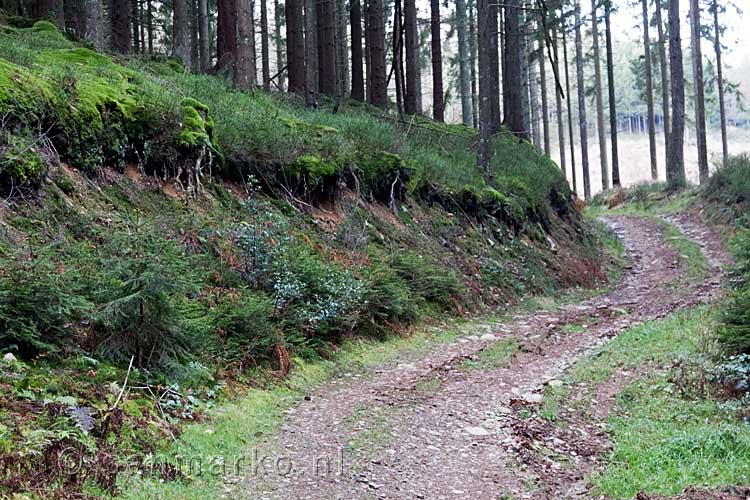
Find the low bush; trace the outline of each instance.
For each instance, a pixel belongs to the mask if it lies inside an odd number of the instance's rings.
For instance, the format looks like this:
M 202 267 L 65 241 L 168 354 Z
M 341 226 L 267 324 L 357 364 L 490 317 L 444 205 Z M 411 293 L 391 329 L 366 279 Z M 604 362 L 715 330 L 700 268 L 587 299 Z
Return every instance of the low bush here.
M 454 305 L 454 301 L 462 296 L 464 292 L 462 285 L 453 271 L 436 265 L 427 258 L 414 252 L 405 252 L 394 255 L 390 265 L 400 277 L 404 280 L 411 291 L 426 302 L 434 304 L 444 309 L 449 309 Z
M 735 205 L 750 202 L 750 156 L 744 154 L 730 157 L 726 166 L 718 169 L 709 179 L 704 192 L 706 197 L 712 200 L 728 205 Z
M 719 338 L 726 351 L 731 354 L 750 354 L 750 231 L 744 230 L 735 237 L 734 244 L 735 255 L 737 264 L 732 274 L 732 284 L 734 291 L 730 300 L 722 315 L 722 322 L 719 332 Z

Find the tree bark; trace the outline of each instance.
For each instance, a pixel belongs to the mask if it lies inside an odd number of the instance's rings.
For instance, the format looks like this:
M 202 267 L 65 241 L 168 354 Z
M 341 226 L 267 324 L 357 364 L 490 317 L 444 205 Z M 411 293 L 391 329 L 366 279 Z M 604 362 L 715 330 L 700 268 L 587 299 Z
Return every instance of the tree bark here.
M 338 78 L 336 48 L 336 25 L 335 21 L 336 17 L 334 0 L 316 0 L 317 9 L 316 14 L 316 18 L 318 30 L 317 34 L 318 50 L 318 59 L 319 89 L 320 93 L 332 97 L 338 96 L 340 88 Z
M 111 11 L 110 13 L 112 34 L 111 38 L 113 50 L 120 53 L 126 54 L 131 51 L 131 14 L 132 12 L 130 0 L 111 0 Z
M 649 31 L 648 0 L 641 0 L 642 8 L 642 15 L 643 37 L 646 93 L 647 109 L 647 120 L 649 143 L 651 174 L 652 180 L 658 180 L 658 175 L 655 130 L 654 107 L 652 66 L 651 53 L 651 45 Z
M 489 9 L 489 34 L 490 66 L 489 70 L 491 81 L 490 99 L 491 115 L 491 129 L 493 135 L 500 132 L 502 120 L 500 104 L 501 83 L 500 78 L 500 66 L 499 37 L 500 30 L 498 24 L 499 20 L 498 11 L 498 2 L 490 0 Z
M 440 122 L 444 122 L 444 90 L 443 86 L 441 30 L 440 0 L 430 0 L 431 6 L 431 38 L 432 60 L 433 84 L 433 116 L 436 121 Z
M 307 107 L 312 108 L 317 107 L 319 84 L 319 51 L 318 30 L 316 0 L 305 0 L 305 13 L 304 17 L 305 31 L 304 44 L 305 66 L 305 103 Z
M 556 114 L 558 137 L 558 144 L 560 160 L 560 167 L 567 179 L 568 177 L 567 173 L 566 156 L 565 131 L 563 117 L 562 90 L 556 83 L 555 88 L 555 96 Z M 552 35 L 552 46 L 554 61 L 554 67 L 556 78 L 560 78 L 559 56 L 558 43 L 558 29 L 554 27 Z
M 542 148 L 542 137 L 539 112 L 539 97 L 537 73 L 537 66 L 539 62 L 538 57 L 539 51 L 535 49 L 534 39 L 532 34 L 532 38 L 527 43 L 531 49 L 528 53 L 527 58 L 529 62 L 528 67 L 529 103 L 533 144 L 540 149 Z M 533 29 L 533 23 L 529 27 Z
M 691 55 L 693 70 L 694 106 L 695 112 L 696 135 L 698 154 L 699 178 L 702 185 L 708 180 L 709 172 L 706 131 L 705 103 L 702 54 L 701 45 L 701 34 L 700 5 L 698 0 L 690 0 L 690 6 L 691 32 L 692 46 Z
M 191 64 L 191 69 L 195 72 L 200 72 L 200 56 L 199 19 L 199 6 L 198 4 L 199 0 L 189 0 L 190 8 L 190 42 Z
M 267 0 L 260 0 L 261 20 L 261 50 L 262 72 L 262 81 L 263 89 L 268 93 L 271 89 L 270 51 L 269 28 L 268 23 Z
M 722 141 L 722 165 L 726 167 L 728 160 L 728 146 L 726 116 L 725 97 L 722 62 L 721 29 L 719 22 L 719 6 L 717 0 L 712 0 L 711 10 L 713 14 L 714 34 L 714 48 L 716 59 L 717 82 L 720 112 L 720 122 Z
M 477 36 L 475 6 L 474 0 L 470 0 L 469 8 L 470 50 L 470 62 L 471 84 L 472 112 L 472 120 L 474 128 L 479 128 L 479 103 L 477 83 Z
M 103 12 L 101 0 L 86 0 L 85 5 L 85 18 L 82 24 L 85 31 L 82 36 L 94 45 L 97 51 L 103 51 L 105 47 L 104 38 L 104 25 Z
M 394 7 L 393 32 L 392 40 L 393 66 L 393 73 L 395 77 L 396 96 L 397 108 L 399 115 L 403 115 L 404 111 L 404 104 L 405 84 L 403 74 L 403 33 L 401 0 L 394 0 Z
M 408 114 L 414 114 L 418 113 L 418 102 L 419 84 L 418 80 L 419 58 L 419 41 L 416 0 L 405 0 L 404 5 L 404 22 L 405 38 L 406 60 L 406 81 L 405 112 Z
M 462 116 L 462 122 L 468 126 L 472 126 L 471 78 L 469 65 L 470 65 L 468 38 L 468 30 L 466 6 L 466 0 L 456 0 L 456 14 L 458 45 L 459 80 Z
M 575 153 L 575 146 L 573 122 L 572 103 L 569 68 L 568 47 L 566 31 L 566 27 L 563 20 L 562 32 L 565 73 L 565 79 L 567 99 L 567 114 L 569 138 L 570 155 L 571 163 L 572 184 L 574 193 L 578 193 L 577 180 L 576 160 Z
M 285 55 L 285 46 L 281 28 L 284 21 L 283 11 L 279 0 L 274 0 L 274 41 L 276 52 L 276 65 L 278 88 L 282 93 L 285 89 L 285 73 L 284 68 L 286 64 Z
M 583 46 L 581 32 L 581 27 L 580 4 L 575 4 L 575 36 L 576 58 L 577 84 L 579 112 L 579 120 L 581 151 L 581 159 L 583 176 L 584 192 L 584 198 L 588 200 L 591 196 L 588 149 L 588 130 L 586 108 Z
M 235 64 L 237 57 L 237 13 L 237 0 L 217 0 L 217 68 L 221 69 Z
M 348 93 L 350 85 L 349 78 L 349 62 L 347 42 L 347 23 L 346 0 L 336 0 L 336 38 L 335 42 L 337 54 L 336 55 L 338 64 L 337 68 L 338 72 L 339 88 L 338 95 L 343 97 Z
M 493 34 L 490 21 L 491 11 L 490 0 L 478 0 L 478 29 L 479 85 L 479 140 L 477 154 L 477 166 L 485 173 L 486 178 L 491 178 L 492 140 L 492 116 L 491 101 L 492 85 L 490 72 L 491 68 L 491 48 Z
M 255 44 L 252 5 L 248 0 L 236 0 L 235 7 L 237 13 L 236 22 L 237 31 L 236 42 L 235 79 L 235 85 L 242 89 L 248 90 L 253 88 L 256 83 L 256 65 L 254 57 L 254 48 Z
M 605 7 L 605 29 L 608 89 L 609 107 L 610 133 L 612 160 L 612 183 L 615 188 L 621 187 L 621 182 L 619 168 L 618 134 L 617 125 L 617 115 L 614 74 L 613 45 L 611 29 L 611 0 L 607 0 L 604 5 Z
M 351 39 L 352 77 L 351 98 L 355 100 L 363 102 L 365 99 L 364 76 L 363 48 L 362 43 L 362 13 L 360 0 L 351 0 L 350 14 L 351 24 Z
M 65 17 L 62 0 L 36 0 L 33 5 L 32 16 L 35 19 L 41 19 L 53 21 L 57 27 L 62 30 L 65 28 Z
M 666 46 L 668 42 L 665 37 L 662 15 L 662 0 L 655 0 L 655 7 L 656 21 L 658 36 L 658 46 L 660 61 L 660 76 L 662 89 L 662 125 L 665 143 L 665 164 L 669 162 L 670 154 L 670 135 L 671 131 L 670 108 L 670 94 L 668 68 L 668 62 Z
M 199 32 L 199 40 L 200 48 L 199 52 L 200 62 L 200 69 L 205 72 L 209 70 L 211 58 L 209 40 L 209 30 L 208 5 L 207 0 L 198 0 L 199 20 L 198 18 Z
M 669 36 L 672 106 L 672 120 L 670 138 L 670 156 L 667 166 L 667 183 L 672 188 L 684 187 L 686 181 L 684 159 L 685 104 L 684 73 L 683 66 L 680 27 L 681 21 L 679 0 L 669 0 Z
M 540 86 L 542 110 L 542 125 L 543 145 L 545 154 L 549 157 L 551 153 L 549 114 L 549 108 L 547 82 L 546 69 L 545 46 L 544 40 L 541 36 L 538 40 L 539 46 L 538 53 L 538 57 L 540 73 Z M 541 22 L 539 28 L 541 31 Z
M 288 89 L 290 93 L 295 93 L 299 95 L 306 95 L 306 68 L 305 59 L 306 49 L 304 32 L 305 28 L 305 22 L 303 14 L 303 0 L 286 0 L 285 4 L 287 33 L 287 54 L 288 76 Z
M 189 15 L 189 9 L 187 0 L 173 0 L 173 23 L 172 40 L 173 44 L 172 51 L 173 56 L 179 58 L 182 62 L 183 66 L 188 70 L 191 66 L 190 32 Z
M 505 58 L 503 81 L 505 101 L 504 120 L 507 127 L 517 136 L 524 139 L 528 139 L 528 132 L 524 126 L 521 65 L 521 35 L 519 21 L 519 0 L 506 0 L 504 21 L 505 33 Z M 480 59 L 480 72 L 482 64 Z
M 599 0 L 591 0 L 592 6 L 592 37 L 594 58 L 595 84 L 596 89 L 595 96 L 598 138 L 600 157 L 602 191 L 609 189 L 608 158 L 603 98 L 602 74 L 601 67 L 601 56 L 599 38 L 599 23 L 597 9 Z
M 133 52 L 137 54 L 141 52 L 139 32 L 139 26 L 140 22 L 138 14 L 138 0 L 131 0 L 131 6 L 132 10 L 131 17 L 131 26 L 132 34 L 131 34 L 133 45 Z
M 368 38 L 369 60 L 371 68 L 368 69 L 370 74 L 370 103 L 373 105 L 382 109 L 386 109 L 388 104 L 385 53 L 385 28 L 383 6 L 382 0 L 370 0 L 368 12 Z

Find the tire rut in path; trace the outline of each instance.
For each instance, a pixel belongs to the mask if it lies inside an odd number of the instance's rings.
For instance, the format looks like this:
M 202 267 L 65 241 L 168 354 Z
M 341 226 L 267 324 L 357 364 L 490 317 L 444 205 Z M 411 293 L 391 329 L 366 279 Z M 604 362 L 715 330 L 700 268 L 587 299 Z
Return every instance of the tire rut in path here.
M 229 478 L 224 492 L 227 498 L 423 498 L 427 499 L 452 498 L 495 499 L 507 493 L 527 491 L 531 476 L 515 463 L 516 453 L 510 405 L 535 401 L 544 384 L 557 377 L 582 354 L 597 347 L 626 328 L 670 314 L 678 309 L 712 300 L 719 289 L 721 266 L 730 261 L 720 239 L 695 216 L 682 215 L 669 220 L 703 248 L 711 267 L 710 277 L 701 283 L 683 284 L 680 258 L 665 240 L 662 226 L 651 219 L 634 216 L 612 216 L 604 221 L 620 236 L 632 259 L 632 266 L 627 269 L 619 286 L 611 293 L 553 311 L 517 317 L 508 322 L 494 325 L 491 336 L 470 336 L 437 347 L 419 361 L 373 371 L 354 381 L 336 380 L 322 386 L 306 401 L 289 410 L 281 431 L 261 444 L 254 453 L 268 458 L 270 463 L 283 456 L 283 475 L 274 467 L 270 472 Z M 460 364 L 501 339 L 516 339 L 521 347 L 508 366 L 491 370 L 465 370 Z M 593 322 L 581 333 L 564 333 L 560 327 L 582 321 Z

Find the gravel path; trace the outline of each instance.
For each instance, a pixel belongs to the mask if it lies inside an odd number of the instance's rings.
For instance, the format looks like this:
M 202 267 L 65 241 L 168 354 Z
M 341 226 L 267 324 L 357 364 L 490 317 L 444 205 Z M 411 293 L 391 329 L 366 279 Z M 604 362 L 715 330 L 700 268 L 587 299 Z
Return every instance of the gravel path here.
M 611 216 L 604 221 L 620 236 L 633 261 L 618 287 L 607 295 L 553 311 L 515 317 L 506 323 L 487 325 L 485 330 L 438 347 L 417 361 L 370 371 L 363 377 L 337 379 L 319 388 L 305 401 L 290 410 L 282 430 L 262 444 L 255 453 L 268 458 L 263 467 L 243 477 L 228 478 L 225 491 L 226 498 L 349 499 L 361 498 L 500 499 L 507 495 L 530 498 L 573 498 L 585 495 L 585 459 L 579 464 L 581 470 L 541 494 L 527 494 L 535 477 L 519 459 L 524 445 L 511 413 L 513 405 L 538 403 L 545 384 L 558 378 L 573 361 L 629 327 L 667 315 L 676 310 L 712 300 L 720 290 L 721 266 L 730 261 L 721 239 L 695 215 L 680 215 L 668 219 L 703 249 L 711 266 L 711 277 L 700 283 L 685 282 L 679 258 L 665 239 L 662 226 L 651 219 L 632 216 Z M 507 366 L 494 369 L 466 369 L 464 361 L 474 359 L 483 350 L 506 339 L 516 339 L 520 347 Z M 578 333 L 565 333 L 562 327 L 584 321 L 590 326 Z

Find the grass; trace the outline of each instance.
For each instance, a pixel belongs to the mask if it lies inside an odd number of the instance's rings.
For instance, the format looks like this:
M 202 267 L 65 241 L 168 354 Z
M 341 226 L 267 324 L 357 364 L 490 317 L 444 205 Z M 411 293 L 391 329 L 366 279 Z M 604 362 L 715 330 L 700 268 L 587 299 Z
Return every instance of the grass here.
M 727 485 L 747 484 L 750 474 L 750 425 L 727 412 L 719 401 L 685 399 L 670 381 L 672 363 L 679 359 L 704 355 L 706 341 L 714 327 L 714 311 L 706 307 L 700 307 L 629 329 L 592 354 L 574 364 L 569 370 L 563 387 L 548 389 L 539 415 L 552 421 L 557 420 L 560 406 L 587 409 L 590 397 L 572 398 L 573 388 L 584 385 L 586 394 L 592 395 L 597 386 L 608 380 L 618 371 L 638 371 L 638 378 L 625 387 L 618 396 L 616 410 L 607 423 L 614 447 L 602 470 L 591 477 L 595 494 L 615 498 L 631 498 L 641 490 L 651 494 L 674 495 L 689 486 L 716 487 Z
M 465 370 L 492 370 L 508 366 L 512 360 L 515 354 L 519 351 L 520 347 L 516 339 L 499 340 L 489 347 L 482 350 L 477 354 L 475 359 L 466 360 L 461 363 L 461 368 Z
M 710 265 L 705 255 L 699 246 L 694 242 L 688 238 L 675 226 L 666 222 L 661 222 L 664 229 L 664 235 L 669 246 L 677 253 L 682 268 L 687 273 L 680 278 L 686 278 L 691 281 L 700 281 L 706 278 L 710 275 Z

